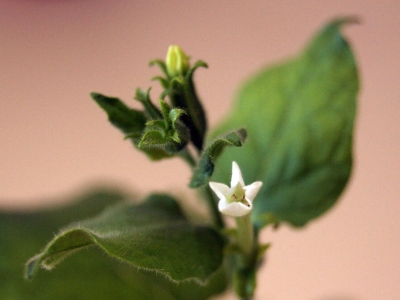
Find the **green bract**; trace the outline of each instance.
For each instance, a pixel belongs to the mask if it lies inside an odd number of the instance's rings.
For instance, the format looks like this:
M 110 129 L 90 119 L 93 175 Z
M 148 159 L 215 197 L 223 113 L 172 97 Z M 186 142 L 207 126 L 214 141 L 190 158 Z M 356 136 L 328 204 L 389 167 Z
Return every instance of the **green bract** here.
M 350 175 L 352 163 L 352 145 L 356 95 L 358 90 L 358 77 L 353 55 L 348 44 L 338 31 L 348 20 L 339 20 L 330 24 L 312 40 L 303 53 L 284 63 L 263 70 L 248 80 L 240 91 L 233 109 L 225 121 L 217 129 L 215 135 L 237 127 L 245 126 L 248 132 L 248 142 L 240 149 L 229 148 L 218 161 L 218 170 L 213 181 L 225 181 L 229 176 L 232 160 L 237 161 L 247 181 L 263 180 L 263 186 L 254 204 L 253 219 L 259 228 L 272 221 L 285 221 L 296 226 L 301 226 L 323 213 L 333 205 L 344 188 Z

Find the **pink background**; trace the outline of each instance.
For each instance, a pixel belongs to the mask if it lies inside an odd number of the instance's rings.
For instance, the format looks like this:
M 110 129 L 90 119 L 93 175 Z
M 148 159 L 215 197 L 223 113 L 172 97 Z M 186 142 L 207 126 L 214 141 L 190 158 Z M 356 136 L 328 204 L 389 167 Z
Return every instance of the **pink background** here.
M 159 71 L 146 65 L 150 59 L 163 58 L 169 44 L 178 44 L 196 60 L 201 58 L 209 63 L 209 70 L 199 70 L 196 75 L 198 89 L 208 111 L 211 124 L 216 124 L 226 112 L 239 83 L 262 65 L 282 59 L 299 51 L 317 29 L 333 17 L 344 15 L 358 15 L 362 21 L 361 25 L 348 26 L 344 32 L 351 42 L 359 64 L 362 83 L 355 141 L 356 164 L 352 179 L 339 204 L 325 216 L 300 231 L 284 227 L 276 232 L 264 231 L 261 240 L 274 242 L 266 264 L 260 273 L 256 300 L 397 300 L 400 296 L 400 223 L 399 180 L 400 172 L 399 96 L 400 60 L 400 1 L 319 1 L 156 1 L 101 1 L 97 0 L 67 1 L 1 0 L 0 5 L 0 206 L 4 208 L 31 208 L 48 204 L 53 198 L 66 199 L 71 192 L 78 192 L 88 185 L 99 184 L 120 185 L 127 190 L 145 194 L 155 189 L 184 192 L 190 173 L 182 162 L 172 160 L 154 165 L 122 139 L 122 135 L 109 125 L 104 114 L 87 95 L 92 91 L 117 96 L 131 102 L 135 87 L 145 88 L 158 85 L 148 80 Z M 155 98 L 159 91 L 158 86 L 151 95 Z

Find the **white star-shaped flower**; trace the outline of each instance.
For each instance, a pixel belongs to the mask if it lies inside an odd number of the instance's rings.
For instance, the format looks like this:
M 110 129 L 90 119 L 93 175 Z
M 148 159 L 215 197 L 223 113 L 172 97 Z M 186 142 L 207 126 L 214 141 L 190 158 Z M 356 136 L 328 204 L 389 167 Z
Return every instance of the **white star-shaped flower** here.
M 209 182 L 209 186 L 215 193 L 219 199 L 218 207 L 220 212 L 226 215 L 237 217 L 245 216 L 251 212 L 253 205 L 253 200 L 257 194 L 262 185 L 262 182 L 258 181 L 246 186 L 245 186 L 240 169 L 236 162 L 232 162 L 232 170 L 231 187 L 226 186 L 225 184 L 214 182 Z

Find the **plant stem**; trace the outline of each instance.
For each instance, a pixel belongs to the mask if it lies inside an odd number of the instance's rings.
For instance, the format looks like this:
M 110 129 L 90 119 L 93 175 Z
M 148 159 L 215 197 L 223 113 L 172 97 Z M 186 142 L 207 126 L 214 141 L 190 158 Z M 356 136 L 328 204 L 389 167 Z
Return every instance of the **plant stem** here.
M 184 149 L 180 151 L 178 155 L 186 162 L 187 162 L 189 166 L 190 166 L 193 170 L 196 165 L 196 162 L 192 155 L 186 147 Z
M 237 226 L 237 243 L 240 250 L 240 253 L 236 262 L 236 269 L 233 282 L 235 292 L 241 300 L 249 300 L 253 298 L 255 287 L 256 289 L 256 265 L 257 245 L 254 233 L 254 230 L 251 219 L 250 214 L 244 216 L 235 218 Z
M 237 226 L 237 239 L 238 245 L 246 259 L 246 261 L 251 260 L 252 260 L 254 251 L 254 233 L 253 226 L 251 220 L 250 214 L 249 214 L 242 217 L 239 217 L 235 218 Z

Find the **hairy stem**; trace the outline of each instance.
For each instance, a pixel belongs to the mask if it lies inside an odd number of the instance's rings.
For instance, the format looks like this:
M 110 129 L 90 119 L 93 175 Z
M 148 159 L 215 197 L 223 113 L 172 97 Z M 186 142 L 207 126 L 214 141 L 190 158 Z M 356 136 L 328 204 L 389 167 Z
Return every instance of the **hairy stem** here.
M 190 169 L 194 169 L 196 165 L 196 161 L 188 149 L 185 147 L 184 149 L 180 151 L 178 155 L 192 168 Z

